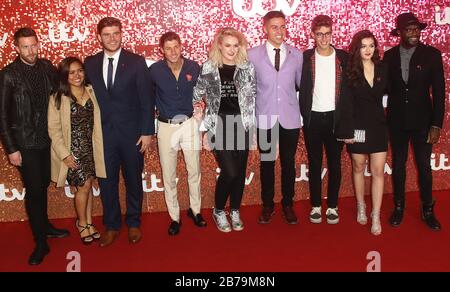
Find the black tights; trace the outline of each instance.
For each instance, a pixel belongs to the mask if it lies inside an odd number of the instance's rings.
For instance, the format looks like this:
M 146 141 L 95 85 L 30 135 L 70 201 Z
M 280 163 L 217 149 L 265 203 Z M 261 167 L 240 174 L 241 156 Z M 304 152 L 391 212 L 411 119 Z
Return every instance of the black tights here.
M 248 150 L 215 150 L 214 153 L 218 164 L 221 170 L 219 177 L 216 184 L 215 197 L 215 208 L 222 211 L 225 207 L 228 197 L 230 197 L 230 205 L 231 209 L 238 210 L 240 209 L 241 202 L 245 185 L 246 171 L 248 156 Z

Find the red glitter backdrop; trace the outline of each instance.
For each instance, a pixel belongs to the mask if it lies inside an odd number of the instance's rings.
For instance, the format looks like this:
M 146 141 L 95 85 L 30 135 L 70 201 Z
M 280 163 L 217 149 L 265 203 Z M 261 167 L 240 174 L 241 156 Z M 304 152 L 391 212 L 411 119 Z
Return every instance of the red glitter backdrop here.
M 217 29 L 224 26 L 232 26 L 243 32 L 248 39 L 251 47 L 261 44 L 265 39 L 261 27 L 261 16 L 271 9 L 281 9 L 287 14 L 288 42 L 302 50 L 310 47 L 314 44 L 309 36 L 311 19 L 318 14 L 329 14 L 334 20 L 334 30 L 333 43 L 338 47 L 346 48 L 355 32 L 364 29 L 371 29 L 378 39 L 383 51 L 397 44 L 398 39 L 388 34 L 395 25 L 395 17 L 401 13 L 411 11 L 429 25 L 422 33 L 422 41 L 436 47 L 442 51 L 445 71 L 447 110 L 450 102 L 449 75 L 450 1 L 408 0 L 371 0 L 367 1 L 319 0 L 306 1 L 294 0 L 115 0 L 96 1 L 92 0 L 0 0 L 0 69 L 17 57 L 12 42 L 14 30 L 22 26 L 31 26 L 37 30 L 41 43 L 41 56 L 49 59 L 56 64 L 66 56 L 72 55 L 84 58 L 101 50 L 94 34 L 97 21 L 106 16 L 113 16 L 122 20 L 124 29 L 123 46 L 128 49 L 144 56 L 150 61 L 161 58 L 157 48 L 159 36 L 170 29 L 180 33 L 184 46 L 184 55 L 201 63 L 206 60 L 208 47 Z M 0 145 L 0 221 L 13 221 L 26 219 L 23 202 L 24 190 L 17 170 L 9 164 Z M 143 178 L 144 199 L 143 212 L 165 211 L 162 179 L 157 152 L 146 154 Z M 450 133 L 448 127 L 450 115 L 447 111 L 440 142 L 434 148 L 431 162 L 434 178 L 434 189 L 450 189 L 450 164 L 449 159 Z M 72 199 L 73 195 L 68 188 L 56 189 L 53 184 L 49 190 L 49 214 L 51 218 L 75 217 Z M 201 157 L 203 207 L 211 207 L 213 203 L 215 181 L 217 174 L 217 166 L 212 155 L 204 150 Z M 244 205 L 260 203 L 259 169 L 258 154 L 254 151 L 250 155 L 247 173 L 248 178 L 243 201 Z M 308 199 L 307 162 L 302 133 L 296 158 L 297 174 L 295 200 Z M 343 175 L 341 196 L 353 196 L 349 155 L 343 153 Z M 186 172 L 180 155 L 178 173 L 179 196 L 182 209 L 188 207 Z M 411 158 L 408 164 L 407 191 L 417 190 L 416 171 Z M 385 193 L 391 192 L 391 160 L 389 155 L 386 169 Z M 98 216 L 102 213 L 98 188 L 94 188 L 95 200 L 94 213 Z M 124 207 L 124 186 L 121 182 L 121 200 Z M 367 194 L 369 190 L 369 173 L 367 173 Z M 281 190 L 278 176 L 276 189 Z M 281 198 L 277 190 L 276 201 Z

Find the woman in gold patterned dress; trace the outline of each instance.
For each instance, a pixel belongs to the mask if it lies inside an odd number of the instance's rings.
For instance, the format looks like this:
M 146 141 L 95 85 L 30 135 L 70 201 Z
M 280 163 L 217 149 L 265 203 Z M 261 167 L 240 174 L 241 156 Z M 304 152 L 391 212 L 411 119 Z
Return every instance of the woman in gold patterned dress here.
M 48 113 L 48 125 L 49 135 L 52 141 L 51 158 L 51 172 L 52 180 L 57 183 L 57 187 L 64 187 L 66 179 L 69 185 L 76 188 L 75 199 L 75 206 L 77 217 L 76 226 L 80 234 L 81 240 L 84 244 L 89 244 L 100 238 L 100 234 L 92 223 L 92 182 L 97 177 L 106 177 L 104 161 L 100 111 L 92 87 L 86 84 L 83 63 L 76 57 L 67 57 L 59 65 L 60 84 L 57 92 L 50 97 Z

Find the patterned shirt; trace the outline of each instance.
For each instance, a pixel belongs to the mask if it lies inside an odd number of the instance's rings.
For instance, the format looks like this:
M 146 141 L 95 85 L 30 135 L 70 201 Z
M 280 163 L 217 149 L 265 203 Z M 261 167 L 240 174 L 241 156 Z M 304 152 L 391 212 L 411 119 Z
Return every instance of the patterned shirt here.
M 42 149 L 50 146 L 50 139 L 48 135 L 47 115 L 49 96 L 49 90 L 47 87 L 45 73 L 39 65 L 39 62 L 32 66 L 21 62 L 21 66 L 23 67 L 24 76 L 23 76 L 30 86 L 32 94 L 30 97 L 30 101 L 32 110 L 32 119 L 36 122 L 37 128 L 35 129 L 36 133 L 36 141 L 34 141 L 32 149 Z

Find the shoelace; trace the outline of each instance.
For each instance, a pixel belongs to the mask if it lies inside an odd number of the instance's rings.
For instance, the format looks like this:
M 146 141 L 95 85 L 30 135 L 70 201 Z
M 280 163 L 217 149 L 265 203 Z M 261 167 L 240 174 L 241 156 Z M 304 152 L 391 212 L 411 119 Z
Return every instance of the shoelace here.
M 230 215 L 233 222 L 239 223 L 240 221 L 240 212 L 238 211 L 231 211 L 231 214 Z
M 215 213 L 215 215 L 218 221 L 219 221 L 219 225 L 224 226 L 228 224 L 227 218 L 226 217 L 227 213 L 224 211 L 220 211 L 217 213 Z

